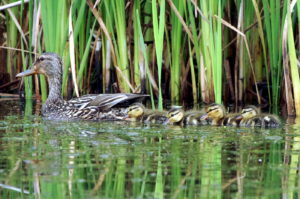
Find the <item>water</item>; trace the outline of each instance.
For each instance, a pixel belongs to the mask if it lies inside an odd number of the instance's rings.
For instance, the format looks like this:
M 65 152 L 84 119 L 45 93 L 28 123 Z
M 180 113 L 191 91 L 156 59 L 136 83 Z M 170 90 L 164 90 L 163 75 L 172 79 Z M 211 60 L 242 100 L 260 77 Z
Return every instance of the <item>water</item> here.
M 274 129 L 265 129 L 214 127 L 192 127 L 182 128 L 174 126 L 147 126 L 135 124 L 107 122 L 98 123 L 94 122 L 61 122 L 45 121 L 40 116 L 32 115 L 39 113 L 39 109 L 31 103 L 23 105 L 18 101 L 0 101 L 0 198 L 148 198 L 295 198 L 299 198 L 300 182 L 299 174 L 300 146 L 300 121 L 291 121 L 282 128 Z

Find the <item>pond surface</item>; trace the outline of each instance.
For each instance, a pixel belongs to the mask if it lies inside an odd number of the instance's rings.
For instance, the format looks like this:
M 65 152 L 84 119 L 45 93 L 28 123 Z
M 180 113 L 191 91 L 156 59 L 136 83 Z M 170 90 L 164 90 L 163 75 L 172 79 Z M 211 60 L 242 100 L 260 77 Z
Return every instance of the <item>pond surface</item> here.
M 53 199 L 76 198 L 273 198 L 299 198 L 300 182 L 299 174 L 300 148 L 300 120 L 292 121 L 278 129 L 264 129 L 221 127 L 190 127 L 182 128 L 174 126 L 148 126 L 135 124 L 108 122 L 56 122 L 44 120 L 33 112 L 38 112 L 31 101 L 21 105 L 18 100 L 11 101 L 0 101 L 0 198 L 49 198 Z

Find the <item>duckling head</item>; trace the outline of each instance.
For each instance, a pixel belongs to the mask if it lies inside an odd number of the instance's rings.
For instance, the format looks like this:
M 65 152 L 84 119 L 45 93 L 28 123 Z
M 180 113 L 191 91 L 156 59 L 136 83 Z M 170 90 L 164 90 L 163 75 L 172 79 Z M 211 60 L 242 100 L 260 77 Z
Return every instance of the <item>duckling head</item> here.
M 183 119 L 184 115 L 184 113 L 183 109 L 179 108 L 174 108 L 170 110 L 169 110 L 167 114 L 168 121 L 167 122 L 167 123 L 171 123 L 171 124 L 179 122 Z
M 145 109 L 144 105 L 140 103 L 136 103 L 132 104 L 132 105 L 128 107 L 127 112 L 128 117 L 131 118 L 137 118 L 141 117 L 144 113 Z
M 250 119 L 258 115 L 259 113 L 260 115 L 260 113 L 259 109 L 255 106 L 251 105 L 244 107 L 242 110 L 240 115 L 236 117 L 237 120 L 241 119 L 246 120 Z
M 212 103 L 214 104 L 212 104 L 207 107 L 206 108 L 206 114 L 205 114 L 199 119 L 204 120 L 208 118 L 212 119 L 213 124 L 215 124 L 220 120 L 225 117 L 226 113 L 225 108 L 223 105 L 219 104 Z

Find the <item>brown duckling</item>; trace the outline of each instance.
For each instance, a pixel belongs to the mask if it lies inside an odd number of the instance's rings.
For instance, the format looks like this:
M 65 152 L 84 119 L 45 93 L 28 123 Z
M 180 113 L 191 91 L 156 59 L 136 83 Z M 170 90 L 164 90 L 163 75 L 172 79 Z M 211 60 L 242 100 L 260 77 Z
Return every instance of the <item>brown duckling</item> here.
M 223 105 L 214 103 L 212 104 L 211 104 L 205 108 L 206 114 L 202 115 L 200 119 L 203 120 L 210 118 L 211 120 L 211 125 L 215 125 L 220 126 L 218 125 L 223 125 L 223 121 L 225 117 L 226 113 L 225 108 Z
M 162 124 L 166 122 L 167 121 L 166 112 L 164 111 L 156 111 L 150 110 L 145 108 L 143 104 L 139 103 L 135 103 L 128 107 L 127 112 L 128 118 L 125 120 L 132 121 L 139 121 L 143 122 L 147 124 Z
M 168 118 L 166 123 L 169 124 L 181 124 L 184 117 L 184 110 L 181 108 L 174 108 L 170 109 L 167 113 L 167 118 Z
M 142 121 L 144 115 L 146 110 L 143 104 L 139 103 L 136 103 L 132 104 L 132 105 L 128 107 L 127 112 L 127 119 L 125 120 L 132 121 Z
M 261 114 L 259 109 L 255 106 L 251 105 L 244 107 L 239 117 L 240 119 L 241 117 L 240 126 L 253 127 L 261 127 L 265 128 L 272 127 L 279 127 L 281 124 L 281 122 L 278 116 L 270 114 Z
M 183 109 L 179 108 L 174 108 L 170 110 L 169 110 L 167 114 L 169 124 L 178 124 L 182 126 L 189 125 L 206 125 L 210 123 L 210 122 L 209 118 L 202 120 L 200 119 L 202 115 L 206 114 L 205 113 L 200 111 L 191 110 L 191 111 L 184 112 Z
M 237 117 L 241 115 L 238 113 L 228 113 L 230 114 L 226 114 L 226 115 L 222 122 L 222 125 L 227 126 L 239 126 L 240 122 L 240 119 Z
M 206 107 L 206 115 L 205 113 L 202 117 L 201 115 L 201 120 L 207 120 L 208 117 L 211 121 L 212 122 L 208 124 L 219 126 L 236 126 L 238 122 L 236 119 L 237 114 L 233 113 L 227 114 L 227 113 L 224 106 L 220 104 L 213 103 Z
M 253 118 L 260 114 L 260 110 L 255 106 L 251 105 L 247 105 L 249 106 L 245 106 L 240 113 L 236 118 L 236 120 L 237 120 L 241 121 L 239 122 L 239 126 L 248 126 L 248 124 L 247 123 Z
M 144 115 L 144 123 L 149 124 L 166 124 L 167 120 L 168 120 L 167 116 L 167 112 L 165 111 L 153 111 L 150 113 L 148 113 Z

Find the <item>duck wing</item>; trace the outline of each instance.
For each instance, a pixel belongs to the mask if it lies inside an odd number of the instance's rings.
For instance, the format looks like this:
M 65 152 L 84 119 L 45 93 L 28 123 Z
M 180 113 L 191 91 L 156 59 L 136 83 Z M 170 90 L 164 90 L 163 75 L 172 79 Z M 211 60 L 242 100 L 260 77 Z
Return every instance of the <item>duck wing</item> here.
M 118 93 L 116 94 L 97 94 L 85 95 L 81 97 L 69 100 L 68 102 L 72 104 L 76 107 L 80 109 L 83 109 L 91 106 L 100 108 L 100 110 L 107 110 L 117 105 L 121 104 L 126 103 L 130 104 L 139 100 L 141 100 L 145 97 L 148 97 L 149 95 L 136 94 L 126 93 Z
M 88 94 L 90 95 L 86 95 L 76 98 L 74 98 L 66 102 L 68 103 L 70 107 L 73 107 L 78 109 L 82 109 L 86 108 L 89 103 L 95 99 L 98 95 L 94 94 Z

